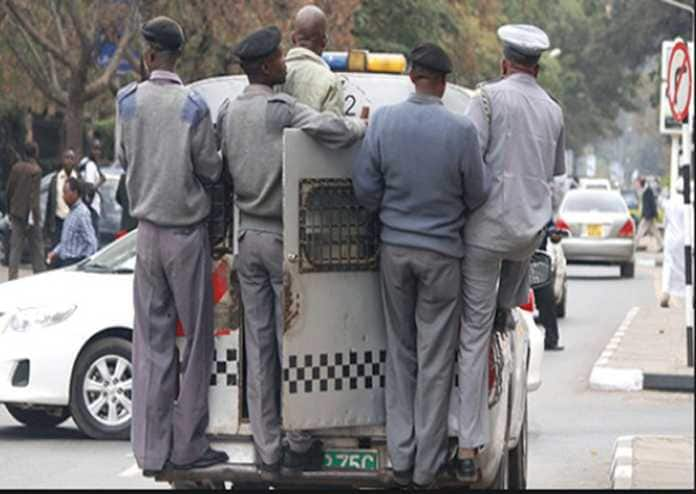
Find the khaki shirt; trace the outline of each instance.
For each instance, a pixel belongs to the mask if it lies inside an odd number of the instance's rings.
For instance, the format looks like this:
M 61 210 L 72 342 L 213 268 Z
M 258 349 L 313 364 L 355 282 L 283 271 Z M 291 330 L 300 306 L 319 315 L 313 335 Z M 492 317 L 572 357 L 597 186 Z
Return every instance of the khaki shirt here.
M 300 47 L 290 49 L 286 57 L 287 73 L 286 82 L 279 88 L 281 92 L 287 93 L 302 103 L 320 112 L 329 111 L 343 117 L 344 112 L 344 100 L 341 82 L 338 76 L 332 72 L 328 65 L 320 56 L 308 49 Z
M 55 183 L 56 191 L 56 209 L 55 216 L 63 220 L 68 216 L 70 209 L 64 200 L 63 195 L 63 191 L 64 185 L 68 178 L 68 177 L 64 169 L 61 169 L 57 174 Z M 73 169 L 70 176 L 76 178 L 77 178 L 77 172 Z
M 480 93 L 474 97 L 466 113 L 478 130 L 484 161 L 492 176 L 492 188 L 488 201 L 472 214 L 464 230 L 464 243 L 493 251 L 526 257 L 536 248 L 540 231 L 552 217 L 552 177 L 565 173 L 564 122 L 561 108 L 539 85 L 534 77 L 526 74 L 515 74 L 483 87 L 489 99 L 490 117 Z

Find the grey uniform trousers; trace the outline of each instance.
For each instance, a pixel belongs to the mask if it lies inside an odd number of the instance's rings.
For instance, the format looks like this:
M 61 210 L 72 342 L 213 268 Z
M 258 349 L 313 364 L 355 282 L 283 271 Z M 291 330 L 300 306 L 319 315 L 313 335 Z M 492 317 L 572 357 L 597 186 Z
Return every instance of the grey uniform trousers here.
M 386 420 L 387 444 L 393 468 L 400 471 L 414 469 L 413 481 L 422 485 L 432 483 L 438 470 L 446 463 L 448 431 L 448 414 L 460 317 L 460 259 L 425 250 L 392 246 L 383 244 L 380 256 L 381 287 L 387 334 L 386 385 Z
M 283 325 L 282 295 L 283 291 L 283 237 L 274 233 L 248 230 L 241 233 L 239 243 L 238 271 L 245 317 L 244 337 L 245 345 L 247 398 L 252 432 L 256 450 L 264 463 L 273 464 L 280 460 L 282 451 L 282 435 L 280 414 Z M 312 436 L 302 431 L 288 431 L 286 435 L 289 446 L 294 452 L 305 453 L 311 446 Z
M 33 272 L 38 273 L 45 270 L 44 247 L 42 232 L 40 226 L 37 225 L 29 226 L 26 221 L 22 221 L 16 218 L 11 218 L 11 223 L 12 229 L 10 239 L 9 263 L 8 280 L 13 280 L 18 278 L 18 272 L 24 247 L 25 241 L 29 240 L 31 255 Z
M 461 265 L 462 273 L 462 325 L 460 333 L 458 367 L 458 373 L 460 405 L 458 427 L 460 448 L 475 448 L 483 446 L 488 443 L 490 433 L 488 401 L 488 354 L 496 307 L 508 309 L 527 302 L 529 292 L 528 273 L 530 260 L 538 241 L 531 248 L 511 256 L 468 245 Z
M 134 293 L 135 325 L 133 347 L 133 391 L 132 442 L 136 460 L 142 469 L 161 469 L 167 459 L 176 464 L 185 464 L 197 460 L 209 446 L 205 433 L 209 421 L 208 394 L 214 347 L 213 308 L 211 275 L 212 267 L 207 228 L 204 223 L 188 227 L 160 227 L 141 220 L 138 227 Z M 181 361 L 179 393 L 177 398 L 176 319 L 181 321 L 186 337 L 186 344 Z

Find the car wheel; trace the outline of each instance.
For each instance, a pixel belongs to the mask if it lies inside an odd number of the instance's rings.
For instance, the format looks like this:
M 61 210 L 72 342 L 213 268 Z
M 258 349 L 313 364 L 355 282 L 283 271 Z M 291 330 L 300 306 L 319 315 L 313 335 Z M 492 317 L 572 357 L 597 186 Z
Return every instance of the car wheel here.
M 521 428 L 520 437 L 517 446 L 509 452 L 508 465 L 509 463 L 509 488 L 515 490 L 525 490 L 527 485 L 526 483 L 527 477 L 527 445 L 528 437 L 527 405 L 525 402 L 525 409 L 523 422 Z
M 625 263 L 621 264 L 620 269 L 620 274 L 622 278 L 634 278 L 634 274 L 635 266 L 634 262 L 629 262 L 631 263 Z
M 564 283 L 563 287 L 563 291 L 561 300 L 556 306 L 556 313 L 558 318 L 564 318 L 566 314 L 566 307 L 567 289 L 567 285 Z
M 62 423 L 70 417 L 70 411 L 68 407 L 59 407 L 25 408 L 18 405 L 5 404 L 5 406 L 11 416 L 19 422 L 30 428 L 45 429 L 54 428 Z
M 132 412 L 132 344 L 128 340 L 115 337 L 110 337 L 98 340 L 83 350 L 76 364 L 71 384 L 71 393 L 70 406 L 73 418 L 80 430 L 88 436 L 95 439 L 128 439 L 130 435 L 130 427 Z

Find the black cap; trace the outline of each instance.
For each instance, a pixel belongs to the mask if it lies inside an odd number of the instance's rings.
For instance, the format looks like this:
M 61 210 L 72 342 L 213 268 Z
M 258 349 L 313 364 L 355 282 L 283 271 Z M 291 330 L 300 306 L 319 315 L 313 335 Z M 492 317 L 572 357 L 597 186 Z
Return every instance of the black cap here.
M 281 31 L 275 26 L 271 26 L 256 31 L 244 38 L 234 49 L 234 54 L 240 62 L 244 63 L 257 61 L 269 56 L 275 52 L 281 43 L 282 37 Z
M 161 51 L 180 51 L 185 43 L 185 37 L 182 27 L 175 21 L 170 18 L 163 16 L 158 16 L 148 21 L 142 26 L 141 33 L 145 40 Z
M 442 48 L 432 43 L 423 43 L 412 50 L 410 57 L 411 64 L 420 66 L 433 71 L 448 74 L 452 71 L 452 66 L 450 58 Z

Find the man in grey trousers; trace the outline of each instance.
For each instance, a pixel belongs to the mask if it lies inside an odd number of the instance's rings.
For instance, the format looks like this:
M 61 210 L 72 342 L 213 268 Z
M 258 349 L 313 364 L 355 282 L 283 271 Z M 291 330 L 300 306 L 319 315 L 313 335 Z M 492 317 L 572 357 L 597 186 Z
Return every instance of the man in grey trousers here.
M 276 27 L 270 27 L 252 33 L 236 47 L 235 54 L 251 83 L 237 99 L 225 101 L 220 110 L 217 123 L 223 158 L 229 169 L 236 204 L 240 210 L 238 268 L 246 320 L 244 330 L 248 403 L 252 432 L 262 474 L 266 478 L 273 478 L 281 469 L 287 474 L 313 466 L 322 466 L 321 446 L 303 431 L 287 431 L 288 447 L 283 452 L 280 410 L 280 373 L 282 361 L 283 318 L 282 303 L 283 273 L 282 157 L 283 153 L 283 129 L 299 128 L 329 146 L 342 147 L 350 145 L 364 134 L 364 125 L 360 120 L 342 118 L 330 113 L 319 113 L 284 93 L 273 94 L 273 86 L 285 82 L 286 69 L 280 45 L 281 33 Z
M 552 214 L 552 177 L 564 173 L 564 130 L 562 109 L 537 82 L 539 56 L 550 46 L 547 35 L 537 27 L 525 25 L 508 25 L 500 28 L 497 33 L 504 43 L 503 79 L 484 85 L 468 107 L 467 114 L 477 128 L 485 162 L 493 177 L 493 186 L 489 199 L 470 218 L 464 231 L 465 250 L 462 271 L 463 320 L 459 350 L 459 458 L 457 476 L 461 481 L 474 482 L 478 479 L 477 450 L 489 441 L 489 420 L 487 382 L 487 358 L 493 328 L 515 327 L 509 309 L 526 302 L 529 293 L 528 272 L 531 256 L 543 238 L 545 226 Z
M 222 168 L 212 123 L 206 103 L 200 96 L 185 87 L 174 71 L 184 43 L 183 30 L 174 20 L 158 16 L 143 25 L 142 34 L 148 44 L 143 58 L 150 74 L 147 81 L 125 87 L 117 96 L 118 124 L 117 160 L 127 172 L 126 185 L 129 198 L 131 215 L 139 221 L 134 289 L 135 327 L 133 342 L 132 442 L 136 460 L 146 476 L 153 476 L 164 468 L 187 469 L 203 467 L 227 461 L 227 454 L 211 449 L 205 434 L 208 423 L 208 393 L 214 347 L 211 259 L 206 220 L 211 206 L 207 187 L 219 179 Z M 186 336 L 186 347 L 182 357 L 179 395 L 175 395 L 177 384 L 175 333 L 177 319 L 181 320 Z
M 382 224 L 380 264 L 381 285 L 387 335 L 386 389 L 387 443 L 396 483 L 405 486 L 412 482 L 418 487 L 432 488 L 447 462 L 448 413 L 460 319 L 460 263 L 463 253 L 461 234 L 467 212 L 475 209 L 487 198 L 489 179 L 483 164 L 475 127 L 466 117 L 449 112 L 441 100 L 446 88 L 446 75 L 451 72 L 451 60 L 440 47 L 427 43 L 412 50 L 410 76 L 417 90 L 404 103 L 378 109 L 374 115 L 353 169 L 353 184 L 358 201 L 369 210 L 378 210 Z

